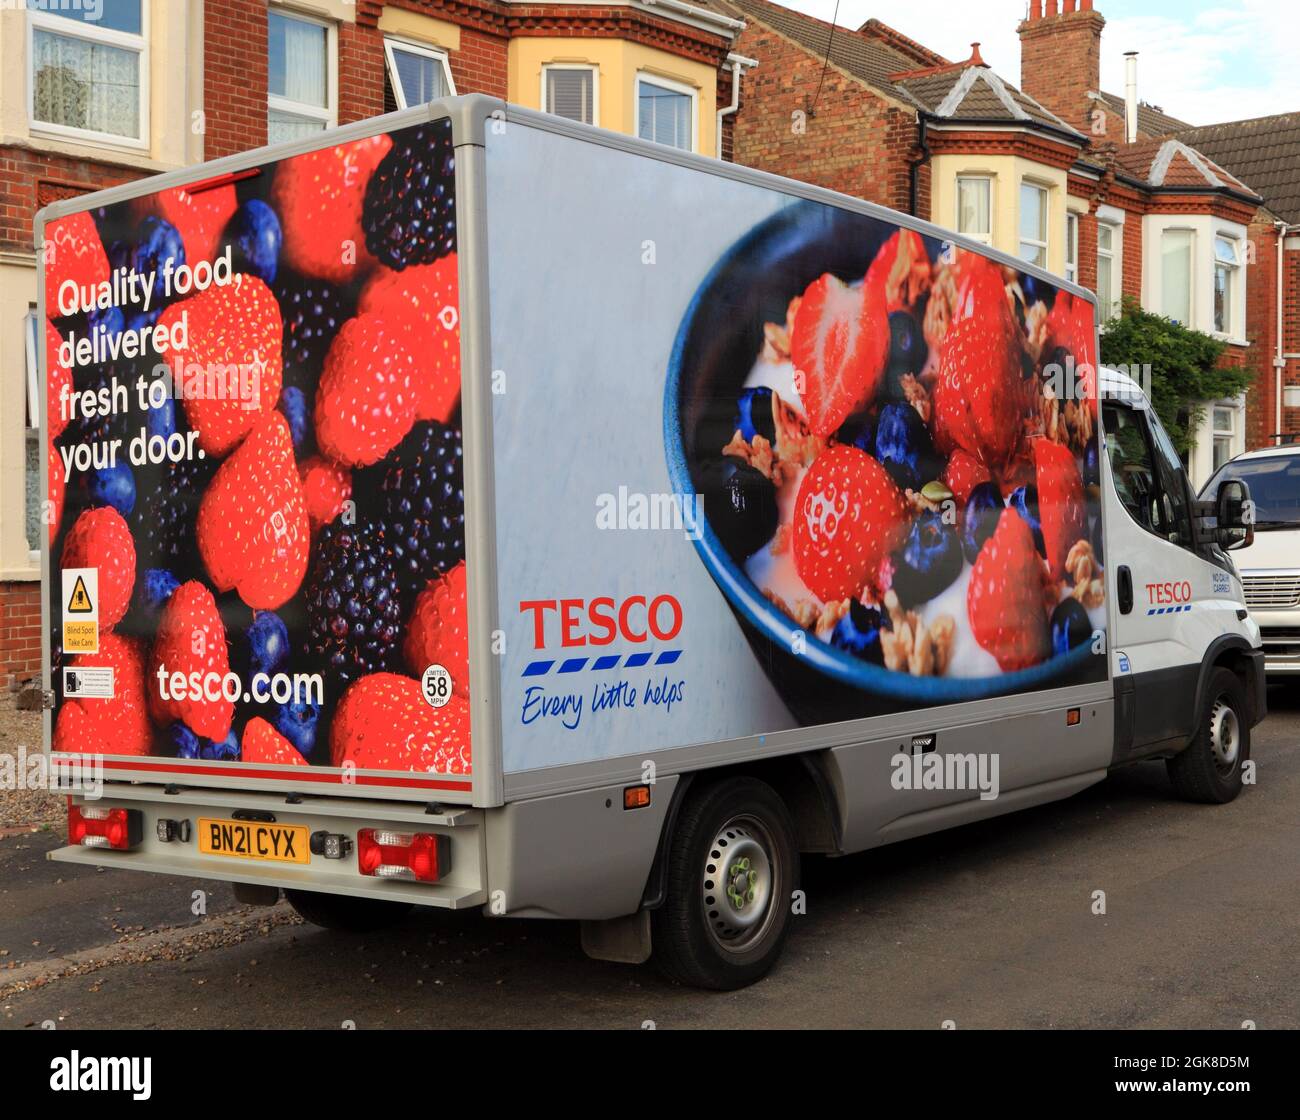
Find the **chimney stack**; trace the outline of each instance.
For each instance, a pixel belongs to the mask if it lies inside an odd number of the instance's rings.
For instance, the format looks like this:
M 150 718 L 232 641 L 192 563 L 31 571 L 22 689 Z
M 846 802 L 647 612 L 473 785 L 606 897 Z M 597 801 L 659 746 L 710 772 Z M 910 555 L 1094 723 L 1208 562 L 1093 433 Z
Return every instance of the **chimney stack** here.
M 1021 45 L 1021 88 L 1072 126 L 1087 133 L 1091 123 L 1090 114 L 1094 105 L 1088 95 L 1100 89 L 1100 42 L 1105 20 L 1093 7 L 1093 0 L 1029 0 L 1027 15 L 1018 28 Z
M 1138 102 L 1137 97 L 1137 51 L 1125 52 L 1126 66 L 1125 107 L 1125 144 L 1131 144 L 1136 141 L 1138 132 L 1137 115 Z

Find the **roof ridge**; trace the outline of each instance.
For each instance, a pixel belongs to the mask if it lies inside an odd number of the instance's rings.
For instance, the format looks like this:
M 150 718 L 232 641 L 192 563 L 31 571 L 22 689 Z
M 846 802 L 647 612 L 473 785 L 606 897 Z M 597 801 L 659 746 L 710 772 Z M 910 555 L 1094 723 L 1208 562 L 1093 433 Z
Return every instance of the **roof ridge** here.
M 882 41 L 905 55 L 912 55 L 916 61 L 928 63 L 928 65 L 940 68 L 958 63 L 951 63 L 945 57 L 895 29 L 873 16 L 856 29 L 857 34 Z
M 1245 118 L 1229 121 L 1216 122 L 1211 124 L 1196 126 L 1189 125 L 1186 129 L 1180 130 L 1179 135 L 1185 135 L 1192 132 L 1200 132 L 1222 128 L 1230 128 L 1245 125 L 1261 124 L 1289 119 L 1293 119 L 1300 123 L 1300 109 L 1250 118 Z

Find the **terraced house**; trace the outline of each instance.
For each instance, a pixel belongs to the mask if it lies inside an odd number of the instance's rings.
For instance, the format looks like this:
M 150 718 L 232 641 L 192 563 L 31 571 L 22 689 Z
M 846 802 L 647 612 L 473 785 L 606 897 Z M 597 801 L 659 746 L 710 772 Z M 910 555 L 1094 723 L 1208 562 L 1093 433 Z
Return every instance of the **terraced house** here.
M 1100 89 L 1102 17 L 1089 0 L 1031 0 L 1020 24 L 1021 68 L 1019 87 L 990 69 L 974 43 L 969 59 L 953 62 L 873 18 L 856 29 L 837 27 L 764 0 L 726 0 L 725 9 L 747 23 L 735 46 L 756 62 L 735 127 L 735 160 L 902 209 L 1049 268 L 1098 292 L 1104 320 L 1117 314 L 1124 297 L 1225 341 L 1225 363 L 1248 366 L 1256 376 L 1247 398 L 1209 402 L 1188 463 L 1194 481 L 1201 482 L 1228 456 L 1300 431 L 1300 389 L 1295 388 L 1295 327 L 1281 342 L 1278 323 L 1295 324 L 1297 275 L 1294 226 L 1300 168 L 1287 118 L 1197 129 L 1138 99 L 1135 79 L 1121 95 Z
M 30 0 L 0 7 L 0 391 L 8 405 L 0 414 L 0 702 L 39 672 L 39 544 L 41 532 L 36 346 L 44 327 L 35 320 L 36 262 L 32 223 L 36 210 L 52 201 L 453 94 L 479 92 L 711 156 L 729 151 L 738 79 L 749 63 L 732 50 L 743 23 L 708 0 L 611 0 L 601 3 L 520 3 L 501 0 L 292 0 Z

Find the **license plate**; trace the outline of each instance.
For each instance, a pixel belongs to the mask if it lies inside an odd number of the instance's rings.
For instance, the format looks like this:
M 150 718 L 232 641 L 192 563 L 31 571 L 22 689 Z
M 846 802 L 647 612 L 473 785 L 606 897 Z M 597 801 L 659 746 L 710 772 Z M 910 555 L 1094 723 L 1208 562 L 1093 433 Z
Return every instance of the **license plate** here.
M 309 831 L 306 826 L 200 818 L 198 822 L 198 843 L 201 854 L 257 860 L 306 864 L 310 862 Z

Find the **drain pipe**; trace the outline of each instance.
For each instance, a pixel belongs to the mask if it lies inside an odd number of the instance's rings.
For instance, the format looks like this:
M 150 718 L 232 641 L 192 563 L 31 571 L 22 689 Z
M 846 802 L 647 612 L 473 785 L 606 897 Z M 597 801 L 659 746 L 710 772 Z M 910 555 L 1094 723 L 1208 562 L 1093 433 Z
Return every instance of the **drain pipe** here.
M 741 87 L 741 75 L 744 68 L 757 66 L 759 61 L 730 51 L 725 59 L 730 65 L 732 76 L 731 103 L 727 106 L 718 110 L 716 114 L 716 156 L 720 161 L 723 157 L 723 118 L 737 112 L 739 106 Z
M 1284 277 L 1283 260 L 1287 227 L 1285 221 L 1277 221 L 1276 226 L 1276 344 L 1274 361 L 1275 383 L 1275 443 L 1280 446 L 1284 441 L 1282 429 L 1283 401 L 1283 374 L 1285 366 L 1283 330 L 1284 324 L 1284 294 L 1283 283 Z

